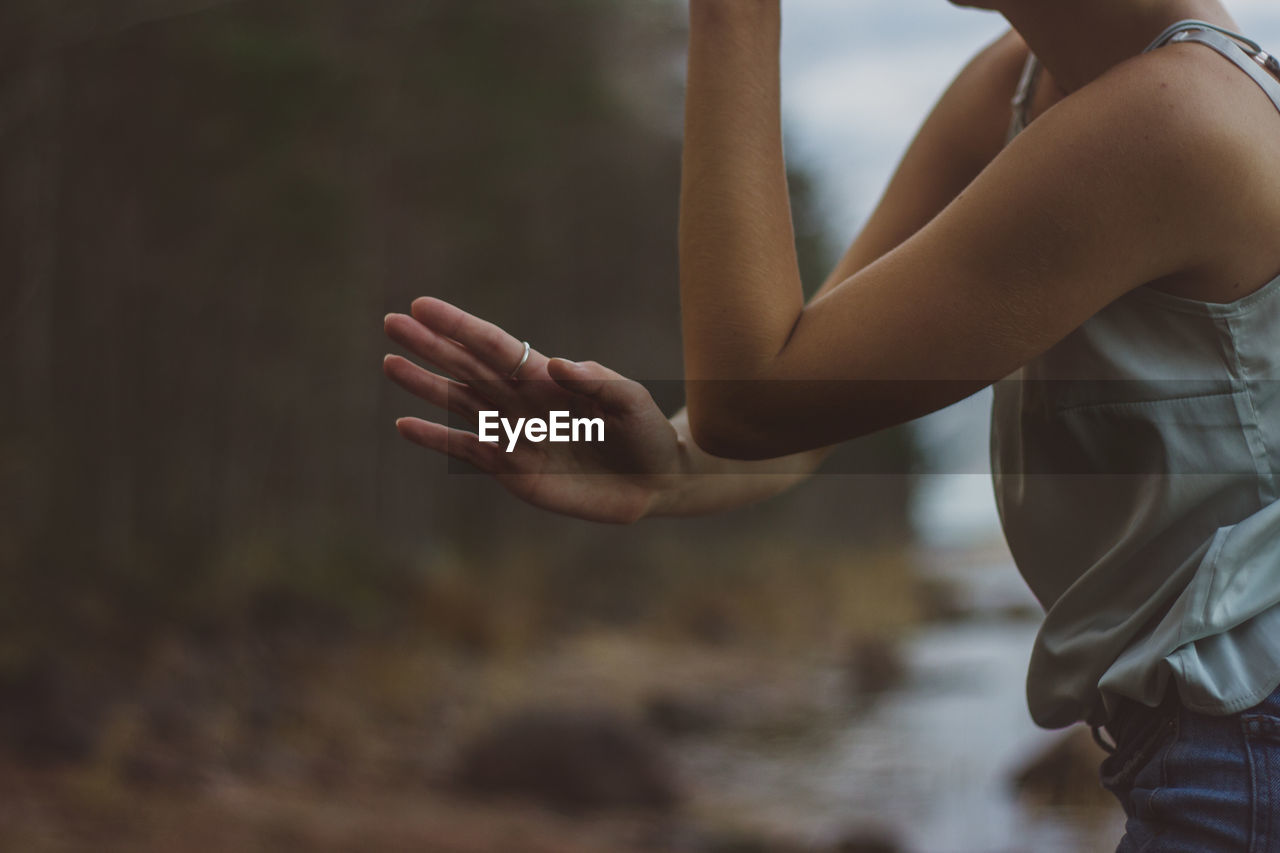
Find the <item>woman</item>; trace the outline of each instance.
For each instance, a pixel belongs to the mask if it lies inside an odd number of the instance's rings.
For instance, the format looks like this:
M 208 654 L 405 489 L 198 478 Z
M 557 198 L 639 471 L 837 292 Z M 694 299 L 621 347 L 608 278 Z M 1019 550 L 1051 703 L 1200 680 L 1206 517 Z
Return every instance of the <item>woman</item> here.
M 1130 816 L 1120 850 L 1280 850 L 1280 702 L 1280 514 L 1276 477 L 1280 444 L 1280 96 L 1280 66 L 1245 38 L 1217 0 L 990 0 L 1014 28 L 969 61 L 926 119 L 869 221 L 813 299 L 803 299 L 793 246 L 779 123 L 779 0 L 692 0 L 680 238 L 687 409 L 668 421 L 641 387 L 596 364 L 549 359 L 492 325 L 429 297 L 387 320 L 388 334 L 452 380 L 392 355 L 384 363 L 389 376 L 424 399 L 468 417 L 493 408 L 512 418 L 569 409 L 605 420 L 604 444 L 492 443 L 427 420 L 399 420 L 404 437 L 485 469 L 519 497 L 551 510 L 605 522 L 713 512 L 781 491 L 813 470 L 830 445 L 926 414 L 995 383 L 992 435 L 994 481 L 1004 530 L 1020 570 L 1048 611 L 1032 655 L 1027 694 L 1034 719 L 1049 728 L 1087 720 L 1109 755 L 1101 773 Z

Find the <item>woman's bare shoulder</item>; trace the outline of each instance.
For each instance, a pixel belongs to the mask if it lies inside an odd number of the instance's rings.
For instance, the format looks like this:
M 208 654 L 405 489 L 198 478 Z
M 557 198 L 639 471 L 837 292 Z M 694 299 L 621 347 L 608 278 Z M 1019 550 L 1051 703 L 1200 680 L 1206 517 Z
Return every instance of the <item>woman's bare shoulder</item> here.
M 1210 238 L 1203 271 L 1193 270 L 1167 288 L 1186 296 L 1220 302 L 1239 297 L 1273 278 L 1280 265 L 1280 251 L 1272 237 L 1280 227 L 1280 112 L 1264 91 L 1248 74 L 1206 46 L 1191 43 L 1169 45 L 1121 64 L 1096 82 L 1106 85 L 1108 98 L 1121 110 L 1141 115 L 1133 124 L 1134 142 L 1143 146 L 1146 156 L 1163 157 L 1177 165 L 1180 186 L 1198 188 L 1203 232 Z

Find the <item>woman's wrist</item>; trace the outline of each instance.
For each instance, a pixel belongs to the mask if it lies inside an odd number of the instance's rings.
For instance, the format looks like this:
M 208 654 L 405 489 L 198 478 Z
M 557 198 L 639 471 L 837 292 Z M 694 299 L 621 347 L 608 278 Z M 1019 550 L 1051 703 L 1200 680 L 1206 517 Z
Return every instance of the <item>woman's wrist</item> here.
M 664 517 L 676 517 L 691 514 L 686 510 L 682 510 L 699 472 L 695 470 L 689 439 L 682 429 L 679 417 L 683 417 L 683 413 L 670 421 L 677 431 L 677 456 L 676 471 L 658 476 L 651 487 L 648 504 L 641 518 Z

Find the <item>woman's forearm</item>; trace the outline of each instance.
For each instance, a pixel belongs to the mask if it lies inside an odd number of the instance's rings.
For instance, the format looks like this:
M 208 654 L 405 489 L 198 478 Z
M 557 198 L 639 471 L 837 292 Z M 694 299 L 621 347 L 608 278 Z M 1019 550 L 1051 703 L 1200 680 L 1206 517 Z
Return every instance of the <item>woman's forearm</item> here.
M 680 281 L 686 378 L 695 434 L 733 407 L 724 403 L 735 395 L 752 393 L 746 380 L 760 379 L 785 344 L 803 309 L 804 301 L 796 257 L 782 145 L 780 114 L 779 49 L 781 22 L 780 0 L 692 0 L 680 220 Z
M 670 419 L 680 438 L 683 472 L 672 479 L 670 486 L 656 495 L 649 516 L 658 517 L 700 516 L 745 506 L 782 493 L 811 475 L 828 453 L 829 447 L 784 457 L 761 461 L 737 461 L 712 456 L 699 448 L 692 438 L 686 410 L 682 410 Z

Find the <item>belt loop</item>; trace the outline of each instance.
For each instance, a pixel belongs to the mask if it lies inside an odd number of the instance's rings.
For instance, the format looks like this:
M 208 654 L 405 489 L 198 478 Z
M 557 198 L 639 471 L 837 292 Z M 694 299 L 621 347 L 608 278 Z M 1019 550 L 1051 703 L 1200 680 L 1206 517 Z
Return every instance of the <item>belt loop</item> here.
M 1093 740 L 1097 743 L 1099 747 L 1109 754 L 1114 754 L 1117 748 L 1116 744 L 1109 744 L 1103 738 L 1101 732 L 1101 726 L 1089 724 L 1089 726 Z

